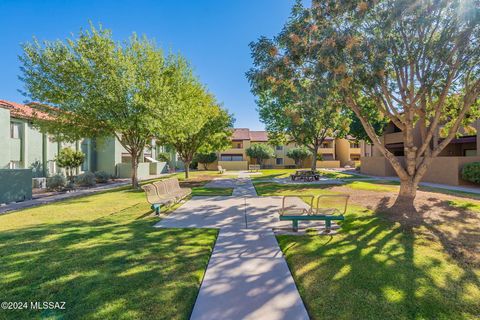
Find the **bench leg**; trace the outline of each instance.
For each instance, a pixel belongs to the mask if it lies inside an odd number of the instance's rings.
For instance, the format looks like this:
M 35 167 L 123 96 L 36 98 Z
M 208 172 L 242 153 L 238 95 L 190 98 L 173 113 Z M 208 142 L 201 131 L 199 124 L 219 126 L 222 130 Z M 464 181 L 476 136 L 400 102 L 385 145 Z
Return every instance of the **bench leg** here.
M 292 227 L 294 232 L 298 232 L 298 220 L 292 220 Z
M 160 214 L 161 205 L 159 204 L 155 204 L 151 206 L 151 208 L 154 212 L 155 210 L 155 215 L 159 216 Z
M 325 221 L 326 231 L 330 231 L 331 229 L 331 220 L 327 220 Z

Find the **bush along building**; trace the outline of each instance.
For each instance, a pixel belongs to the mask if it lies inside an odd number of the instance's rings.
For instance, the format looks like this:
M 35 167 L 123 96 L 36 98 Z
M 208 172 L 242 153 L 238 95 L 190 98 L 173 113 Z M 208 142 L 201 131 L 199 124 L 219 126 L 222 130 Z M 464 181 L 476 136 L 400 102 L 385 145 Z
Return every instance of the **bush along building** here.
M 264 144 L 273 144 L 268 140 L 268 135 L 266 131 L 253 131 L 246 128 L 235 128 L 231 138 L 231 147 L 225 151 L 217 152 L 217 160 L 207 166 L 207 170 L 216 170 L 218 165 L 224 169 L 229 170 L 247 170 L 249 164 L 256 164 L 256 161 L 247 156 L 246 150 L 253 144 L 259 143 Z M 362 141 L 356 142 L 351 136 L 344 139 L 336 138 L 327 138 L 318 150 L 317 168 L 339 168 L 348 166 L 353 167 L 359 165 L 361 156 L 369 150 Z M 294 142 L 283 145 L 273 146 L 274 152 L 274 156 L 264 161 L 263 168 L 295 168 L 295 161 L 287 156 L 288 151 L 299 146 Z M 301 167 L 309 167 L 312 160 L 311 155 L 300 164 Z M 198 169 L 203 170 L 204 166 L 199 164 Z
M 76 174 L 87 172 L 103 171 L 114 177 L 121 178 L 129 178 L 131 174 L 131 161 L 130 156 L 115 137 L 110 137 L 91 139 L 83 139 L 72 143 L 55 141 L 52 136 L 42 133 L 32 125 L 33 116 L 43 116 L 35 112 L 29 105 L 0 100 L 0 203 L 25 200 L 31 198 L 32 183 L 37 186 L 42 179 L 58 173 L 63 173 L 63 169 L 58 167 L 55 159 L 60 150 L 67 147 L 81 151 L 86 155 L 83 164 L 76 169 Z M 153 139 L 141 156 L 138 171 L 138 175 L 140 179 L 159 174 L 166 170 L 166 163 L 156 160 L 159 153 L 165 151 L 164 147 L 157 145 Z M 15 188 L 10 188 L 12 182 L 15 181 Z

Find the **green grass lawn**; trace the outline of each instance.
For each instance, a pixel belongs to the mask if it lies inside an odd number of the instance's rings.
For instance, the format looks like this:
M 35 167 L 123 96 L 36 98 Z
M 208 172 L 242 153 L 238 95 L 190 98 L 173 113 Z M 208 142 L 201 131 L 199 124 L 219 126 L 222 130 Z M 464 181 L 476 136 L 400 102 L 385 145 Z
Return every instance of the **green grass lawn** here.
M 277 236 L 280 245 L 304 302 L 312 319 L 478 319 L 480 315 L 480 269 L 476 266 L 463 263 L 448 253 L 441 241 L 437 238 L 425 226 L 412 228 L 388 220 L 381 214 L 377 214 L 367 209 L 351 204 L 338 234 L 331 236 L 304 235 L 300 236 L 282 235 Z M 261 182 L 254 183 L 259 194 L 266 195 L 299 194 L 319 194 L 332 193 L 325 186 L 311 185 L 284 185 Z
M 477 319 L 480 315 L 480 296 L 479 271 L 457 263 L 444 251 L 440 243 L 433 241 L 428 234 L 404 229 L 398 224 L 391 223 L 365 210 L 360 214 L 348 213 L 346 221 L 342 223 L 342 232 L 332 237 L 318 236 L 277 236 L 278 240 L 309 313 L 313 319 Z
M 307 184 L 281 184 L 273 182 L 262 182 L 258 181 L 253 183 L 257 193 L 260 196 L 266 196 L 289 195 L 306 194 L 315 196 L 319 195 L 328 194 L 337 194 L 334 192 L 327 189 L 331 187 L 331 185 Z
M 324 170 L 320 169 L 319 171 L 321 174 L 323 178 L 338 179 L 353 179 L 358 177 L 358 175 L 350 173 L 339 172 L 327 170 Z
M 142 192 L 135 192 L 124 189 L 117 190 L 6 214 L 0 216 L 0 289 L 2 301 L 66 301 L 66 310 L 40 311 L 1 311 L 0 318 L 19 319 L 43 318 L 58 319 L 144 319 L 148 318 L 187 319 L 190 314 L 217 235 L 217 230 L 195 229 L 158 229 L 151 227 L 158 219 L 150 217 L 151 211 Z
M 292 174 L 299 169 L 263 169 L 258 172 L 262 174 L 255 175 L 251 175 L 252 180 L 264 180 L 278 178 L 286 178 L 290 176 Z
M 223 174 L 218 173 L 218 171 L 207 171 L 204 170 L 200 171 L 190 171 L 189 174 L 189 179 L 206 178 L 214 179 L 215 178 L 235 178 L 239 175 L 234 174 L 230 174 L 227 172 Z M 185 177 L 185 172 L 177 172 L 173 174 L 171 175 L 179 179 L 179 181 L 183 181 L 186 180 Z
M 233 192 L 233 188 L 216 188 L 218 187 L 212 188 L 208 188 L 201 186 L 203 187 L 196 187 L 192 188 L 192 196 L 231 196 Z
M 351 181 L 347 182 L 345 186 L 355 190 L 377 191 L 378 192 L 398 192 L 399 188 L 399 182 L 395 181 L 379 180 L 373 181 Z

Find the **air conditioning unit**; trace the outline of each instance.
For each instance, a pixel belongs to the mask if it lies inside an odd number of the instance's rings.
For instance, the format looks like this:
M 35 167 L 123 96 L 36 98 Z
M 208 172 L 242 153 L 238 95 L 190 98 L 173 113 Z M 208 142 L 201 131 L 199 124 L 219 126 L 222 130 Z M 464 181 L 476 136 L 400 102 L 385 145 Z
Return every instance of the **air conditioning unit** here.
M 32 187 L 35 188 L 42 189 L 46 188 L 46 178 L 44 177 L 42 178 L 33 178 L 32 181 Z

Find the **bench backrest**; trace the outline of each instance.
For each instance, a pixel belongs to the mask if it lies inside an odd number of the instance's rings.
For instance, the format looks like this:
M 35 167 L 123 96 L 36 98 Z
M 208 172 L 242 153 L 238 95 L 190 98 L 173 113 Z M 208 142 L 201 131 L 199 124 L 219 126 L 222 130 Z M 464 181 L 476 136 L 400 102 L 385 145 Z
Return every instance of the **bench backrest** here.
M 156 189 L 158 194 L 161 195 L 168 194 L 168 192 L 166 184 L 165 185 L 164 181 L 158 181 L 153 183 Z
M 181 189 L 178 178 L 171 178 L 172 182 L 171 182 L 173 187 L 175 190 L 179 190 Z
M 141 187 L 145 192 L 147 199 L 147 201 L 151 204 L 155 204 L 158 199 L 157 191 L 155 186 L 152 184 L 147 184 L 149 185 L 144 185 Z
M 311 214 L 312 208 L 314 197 L 313 195 L 304 195 L 300 196 L 296 195 L 287 195 L 283 196 L 282 203 L 282 207 L 280 211 L 280 215 L 294 215 Z
M 344 215 L 346 211 L 349 199 L 349 195 L 322 195 L 318 196 L 316 205 L 316 209 L 315 214 L 322 215 Z

